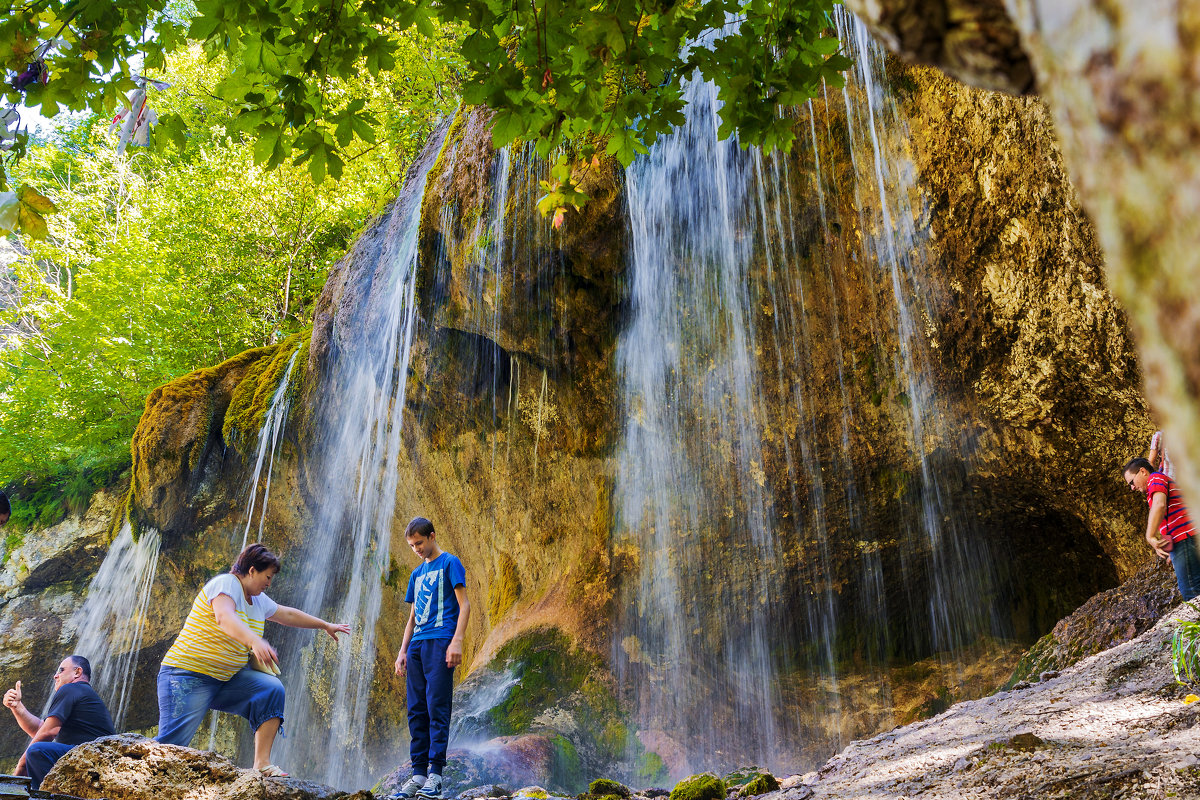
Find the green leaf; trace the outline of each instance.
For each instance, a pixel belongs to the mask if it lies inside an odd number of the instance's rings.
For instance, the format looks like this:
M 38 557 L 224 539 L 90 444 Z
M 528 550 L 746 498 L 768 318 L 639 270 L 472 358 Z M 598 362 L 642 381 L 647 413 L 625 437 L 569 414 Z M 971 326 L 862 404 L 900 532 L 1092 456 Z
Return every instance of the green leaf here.
M 40 214 L 54 213 L 58 210 L 55 204 L 31 186 L 25 186 L 17 193 L 21 204 Z
M 810 45 L 810 49 L 815 52 L 822 55 L 832 55 L 837 52 L 840 46 L 840 41 L 835 37 L 823 37 L 813 41 Z
M 41 215 L 29 207 L 22 204 L 19 210 L 19 224 L 21 232 L 35 239 L 40 240 L 45 239 L 48 234 L 48 230 L 45 221 Z

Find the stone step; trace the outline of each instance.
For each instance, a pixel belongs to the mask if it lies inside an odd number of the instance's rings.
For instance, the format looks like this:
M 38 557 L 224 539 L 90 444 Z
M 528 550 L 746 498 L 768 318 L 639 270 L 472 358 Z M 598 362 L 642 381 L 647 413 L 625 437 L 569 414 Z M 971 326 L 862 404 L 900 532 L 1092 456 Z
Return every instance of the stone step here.
M 36 800 L 82 800 L 74 796 L 30 789 L 30 778 L 26 776 L 0 775 L 0 798 L 11 797 L 27 797 Z

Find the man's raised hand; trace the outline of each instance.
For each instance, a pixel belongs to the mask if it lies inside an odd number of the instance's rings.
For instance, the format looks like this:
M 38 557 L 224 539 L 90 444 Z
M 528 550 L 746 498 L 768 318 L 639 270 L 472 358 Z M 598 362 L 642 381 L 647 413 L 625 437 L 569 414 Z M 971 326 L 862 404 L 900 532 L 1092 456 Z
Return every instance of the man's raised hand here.
M 6 691 L 3 700 L 4 706 L 14 710 L 21 703 L 22 699 L 21 682 L 17 681 L 14 687 Z

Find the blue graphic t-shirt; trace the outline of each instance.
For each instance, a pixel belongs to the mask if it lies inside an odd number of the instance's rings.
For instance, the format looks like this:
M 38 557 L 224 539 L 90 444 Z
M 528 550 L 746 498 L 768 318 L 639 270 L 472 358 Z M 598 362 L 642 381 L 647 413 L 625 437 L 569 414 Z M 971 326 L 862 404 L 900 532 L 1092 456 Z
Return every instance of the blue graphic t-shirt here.
M 415 626 L 411 642 L 425 640 L 452 639 L 456 628 L 460 609 L 454 590 L 458 586 L 465 586 L 465 570 L 460 560 L 452 554 L 444 552 L 431 562 L 424 562 L 414 570 L 410 577 L 405 602 L 415 604 Z

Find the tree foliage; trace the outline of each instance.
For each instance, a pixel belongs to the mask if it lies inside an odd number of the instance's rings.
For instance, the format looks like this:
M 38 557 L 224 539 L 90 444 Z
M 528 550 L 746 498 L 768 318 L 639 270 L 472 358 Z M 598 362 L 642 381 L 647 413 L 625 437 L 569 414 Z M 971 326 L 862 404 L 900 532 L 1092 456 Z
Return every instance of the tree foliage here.
M 133 63 L 148 71 L 162 70 L 168 54 L 189 40 L 201 41 L 210 58 L 228 54 L 236 63 L 211 90 L 235 111 L 233 127 L 256 140 L 255 160 L 272 167 L 285 163 L 307 164 L 314 180 L 340 175 L 352 145 L 372 141 L 375 119 L 362 101 L 337 90 L 337 82 L 363 75 L 379 77 L 395 70 L 413 33 L 428 43 L 428 70 L 449 41 L 458 42 L 464 66 L 463 97 L 467 103 L 486 103 L 498 112 L 493 135 L 498 146 L 519 138 L 536 141 L 543 156 L 567 142 L 586 161 L 599 146 L 626 165 L 683 117 L 682 85 L 696 72 L 717 84 L 724 103 L 722 133 L 768 149 L 789 146 L 794 133 L 778 111 L 813 96 L 823 81 L 840 84 L 840 74 L 849 64 L 828 29 L 832 0 L 537 0 L 518 3 L 502 0 L 241 0 L 196 0 L 194 7 L 172 6 L 165 0 L 8 0 L 10 13 L 0 25 L 0 64 L 14 73 L 43 56 L 52 80 L 27 86 L 24 101 L 51 116 L 60 107 L 111 114 L 132 87 Z M 181 116 L 163 118 L 162 134 L 180 143 L 187 129 Z
M 0 324 L 0 483 L 30 480 L 69 485 L 79 473 L 108 475 L 128 459 L 128 442 L 149 390 L 183 373 L 212 364 L 248 348 L 268 344 L 306 326 L 329 269 L 371 214 L 392 196 L 436 121 L 451 108 L 454 98 L 439 99 L 435 80 L 405 80 L 406 72 L 428 73 L 419 58 L 383 81 L 367 76 L 337 84 L 337 92 L 360 100 L 375 121 L 371 144 L 361 144 L 347 160 L 339 179 L 314 180 L 309 169 L 286 163 L 270 171 L 256 161 L 255 141 L 237 131 L 235 111 L 208 90 L 237 66 L 222 57 L 211 62 L 198 46 L 174 53 L 167 64 L 174 86 L 156 97 L 159 108 L 184 120 L 190 133 L 178 148 L 170 144 L 118 154 L 105 119 L 91 116 L 60 129 L 52 139 L 31 145 L 18 170 L 22 182 L 54 202 L 61 212 L 47 217 L 48 237 L 8 245 Z

